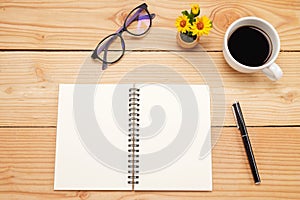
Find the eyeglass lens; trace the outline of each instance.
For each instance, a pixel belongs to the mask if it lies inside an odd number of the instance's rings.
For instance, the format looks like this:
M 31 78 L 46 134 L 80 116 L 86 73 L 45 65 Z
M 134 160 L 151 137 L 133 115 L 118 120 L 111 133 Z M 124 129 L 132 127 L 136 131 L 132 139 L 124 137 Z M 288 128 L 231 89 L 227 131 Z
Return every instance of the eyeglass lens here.
M 111 63 L 117 60 L 122 56 L 123 52 L 123 48 L 122 41 L 120 35 L 116 34 L 113 34 L 102 41 L 97 49 L 97 53 L 100 59 L 108 63 Z
M 132 12 L 130 13 L 125 22 L 125 26 L 127 31 L 131 34 L 136 35 L 142 35 L 146 33 L 150 27 L 151 23 L 151 17 L 147 11 L 145 9 L 141 8 L 137 8 Z

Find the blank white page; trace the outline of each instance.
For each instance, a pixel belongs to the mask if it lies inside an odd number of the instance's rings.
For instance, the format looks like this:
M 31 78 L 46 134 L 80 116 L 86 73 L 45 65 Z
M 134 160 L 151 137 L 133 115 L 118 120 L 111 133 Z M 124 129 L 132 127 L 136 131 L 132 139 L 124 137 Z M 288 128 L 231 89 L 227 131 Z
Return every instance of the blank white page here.
M 86 85 L 60 84 L 59 89 L 58 117 L 57 126 L 56 152 L 54 190 L 132 190 L 132 185 L 127 183 L 128 147 L 127 139 L 128 111 L 128 90 L 132 85 Z M 123 107 L 121 110 L 119 106 Z
M 200 157 L 201 148 L 210 148 L 210 98 L 208 85 L 166 85 L 152 84 L 144 85 L 140 84 L 135 86 L 140 88 L 140 118 L 139 165 L 138 184 L 134 185 L 135 190 L 187 190 L 194 191 L 205 190 L 209 191 L 212 190 L 212 171 L 211 150 L 204 158 Z

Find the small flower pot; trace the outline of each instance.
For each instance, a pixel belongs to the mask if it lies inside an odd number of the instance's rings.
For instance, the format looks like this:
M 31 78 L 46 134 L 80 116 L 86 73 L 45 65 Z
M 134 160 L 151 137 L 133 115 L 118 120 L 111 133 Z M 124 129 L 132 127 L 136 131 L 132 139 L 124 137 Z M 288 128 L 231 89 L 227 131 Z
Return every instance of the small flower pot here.
M 194 37 L 188 36 L 180 32 L 177 32 L 176 38 L 177 40 L 178 45 L 182 47 L 183 48 L 192 48 L 196 46 L 198 44 L 200 37 Z

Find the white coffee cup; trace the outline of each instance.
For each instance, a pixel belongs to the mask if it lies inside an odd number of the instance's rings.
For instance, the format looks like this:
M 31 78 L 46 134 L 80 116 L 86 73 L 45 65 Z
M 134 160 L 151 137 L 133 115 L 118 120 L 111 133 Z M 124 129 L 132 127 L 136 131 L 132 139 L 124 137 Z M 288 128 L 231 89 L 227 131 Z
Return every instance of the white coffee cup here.
M 275 62 L 275 61 L 278 56 L 280 49 L 280 40 L 277 32 L 273 26 L 269 23 L 261 18 L 253 17 L 243 17 L 233 22 L 228 28 L 226 32 L 224 37 L 223 52 L 224 57 L 228 64 L 234 69 L 240 72 L 247 73 L 251 73 L 256 72 L 260 70 L 270 79 L 274 81 L 278 80 L 282 77 L 283 73 L 281 69 Z M 245 65 L 237 61 L 231 54 L 228 47 L 228 41 L 233 32 L 243 26 L 252 26 L 257 28 L 261 30 L 266 33 L 270 40 L 272 44 L 271 50 L 271 54 L 268 60 L 263 65 L 254 67 Z

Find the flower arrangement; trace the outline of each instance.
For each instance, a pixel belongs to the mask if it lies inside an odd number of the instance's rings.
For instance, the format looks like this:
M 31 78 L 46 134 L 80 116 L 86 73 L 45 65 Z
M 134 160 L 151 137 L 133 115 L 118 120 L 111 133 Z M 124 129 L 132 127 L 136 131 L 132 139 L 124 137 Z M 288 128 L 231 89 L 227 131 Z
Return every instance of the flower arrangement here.
M 180 33 L 181 38 L 186 42 L 192 42 L 198 38 L 203 35 L 208 35 L 210 31 L 212 28 L 212 21 L 206 16 L 199 16 L 200 14 L 200 8 L 198 4 L 193 4 L 192 3 L 190 13 L 186 10 L 182 11 L 182 16 L 180 16 L 176 19 L 176 23 L 175 24 L 179 33 Z

